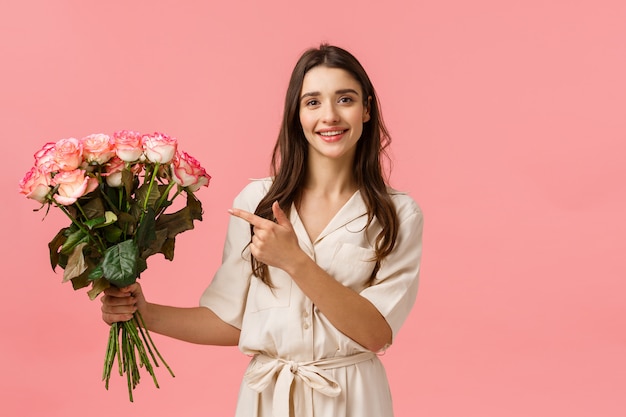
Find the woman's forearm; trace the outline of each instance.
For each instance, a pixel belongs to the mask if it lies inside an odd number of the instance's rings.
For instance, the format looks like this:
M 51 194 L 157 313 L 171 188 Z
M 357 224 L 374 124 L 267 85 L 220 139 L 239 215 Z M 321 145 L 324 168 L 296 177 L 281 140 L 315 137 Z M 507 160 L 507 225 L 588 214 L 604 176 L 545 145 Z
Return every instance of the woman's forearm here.
M 374 352 L 379 351 L 392 341 L 392 330 L 385 319 L 371 302 L 351 289 L 339 283 L 305 254 L 293 262 L 288 272 L 300 288 L 312 301 L 337 329 L 364 347 Z
M 191 343 L 213 345 L 228 346 L 238 345 L 240 330 L 224 322 L 210 309 L 203 307 L 184 308 L 148 303 L 142 315 L 146 326 L 150 331 Z

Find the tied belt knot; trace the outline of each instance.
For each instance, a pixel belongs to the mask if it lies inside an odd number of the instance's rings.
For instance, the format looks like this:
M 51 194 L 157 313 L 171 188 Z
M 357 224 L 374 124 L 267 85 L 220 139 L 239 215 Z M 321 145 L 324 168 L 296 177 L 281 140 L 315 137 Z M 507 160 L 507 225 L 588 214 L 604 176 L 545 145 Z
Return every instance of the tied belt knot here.
M 293 361 L 289 361 L 290 370 L 293 374 L 297 374 L 299 366 L 297 362 Z
M 289 417 L 290 396 L 292 392 L 291 388 L 296 377 L 300 379 L 307 386 L 320 393 L 330 397 L 337 397 L 341 392 L 341 388 L 338 382 L 331 377 L 325 370 L 349 366 L 372 359 L 377 355 L 371 352 L 364 352 L 353 355 L 305 362 L 299 362 L 272 357 L 264 354 L 255 354 L 244 376 L 247 385 L 253 390 L 260 393 L 266 389 L 276 375 L 276 381 L 274 389 L 273 404 L 274 412 L 276 417 Z

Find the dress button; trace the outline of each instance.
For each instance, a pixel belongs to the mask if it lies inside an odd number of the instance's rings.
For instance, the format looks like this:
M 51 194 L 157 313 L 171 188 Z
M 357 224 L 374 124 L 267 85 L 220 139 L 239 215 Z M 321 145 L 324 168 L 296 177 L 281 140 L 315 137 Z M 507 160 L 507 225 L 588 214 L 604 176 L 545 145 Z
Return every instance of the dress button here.
M 304 310 L 302 314 L 303 314 L 303 317 L 307 318 L 309 316 L 309 312 L 306 310 Z
M 303 327 L 306 331 L 307 328 L 308 330 L 310 326 L 309 323 L 304 323 Z

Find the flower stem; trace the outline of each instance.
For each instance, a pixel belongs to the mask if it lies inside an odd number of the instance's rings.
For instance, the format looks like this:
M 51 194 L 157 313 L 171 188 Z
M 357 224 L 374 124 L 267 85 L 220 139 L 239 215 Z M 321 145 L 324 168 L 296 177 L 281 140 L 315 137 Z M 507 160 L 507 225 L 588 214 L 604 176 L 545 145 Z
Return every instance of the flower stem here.
M 128 389 L 129 397 L 130 402 L 133 402 L 133 390 L 135 387 L 135 383 L 132 376 L 131 363 L 130 364 L 131 358 L 130 345 L 129 345 L 127 332 L 123 331 L 122 334 L 123 359 L 124 367 L 124 371 L 126 372 Z
M 172 180 L 168 185 L 165 191 L 160 197 L 155 208 L 155 212 L 157 212 L 158 213 L 164 201 L 168 199 L 169 192 L 176 183 Z M 177 193 L 175 196 L 179 195 Z
M 115 357 L 116 349 L 117 327 L 115 322 L 110 329 L 108 342 L 105 356 L 105 360 L 102 379 L 105 381 L 105 388 L 108 390 L 110 375 L 113 363 Z
M 133 402 L 133 391 L 140 381 L 139 367 L 144 367 L 151 376 L 156 387 L 160 388 L 153 368 L 158 366 L 157 355 L 174 378 L 173 373 L 158 351 L 147 330 L 144 321 L 139 312 L 136 312 L 131 320 L 112 324 L 110 329 L 104 364 L 103 377 L 105 388 L 108 388 L 113 363 L 117 357 L 120 376 L 126 376 L 129 396 L 129 400 Z
M 148 187 L 147 193 L 145 199 L 143 203 L 142 211 L 139 222 L 140 224 L 142 220 L 147 209 L 149 199 L 155 180 L 157 176 L 158 170 L 160 163 L 156 162 L 151 173 L 150 181 Z
M 100 194 L 104 200 L 105 201 L 106 201 L 110 209 L 117 215 L 119 215 L 121 209 L 117 207 L 106 192 L 105 188 L 103 187 L 102 186 Z M 121 194 L 120 197 L 121 199 Z
M 88 217 L 84 211 L 78 200 L 76 200 L 74 204 L 78 209 L 85 219 L 88 219 Z
M 169 372 L 172 377 L 176 377 L 173 372 L 160 353 L 156 347 L 146 327 L 142 316 L 138 310 L 135 314 L 136 315 L 140 324 L 141 324 L 140 330 L 141 332 L 141 328 L 145 329 L 145 339 L 149 350 L 151 345 L 152 347 L 163 364 Z M 154 363 L 158 366 L 157 360 L 153 357 Z M 144 336 L 143 330 L 141 335 Z M 146 339 L 147 336 L 147 341 Z
M 124 375 L 123 374 L 123 368 L 122 351 L 120 345 L 120 341 L 119 334 L 121 330 L 120 323 L 114 323 L 115 329 L 115 356 L 117 356 L 118 364 L 118 371 L 120 376 Z

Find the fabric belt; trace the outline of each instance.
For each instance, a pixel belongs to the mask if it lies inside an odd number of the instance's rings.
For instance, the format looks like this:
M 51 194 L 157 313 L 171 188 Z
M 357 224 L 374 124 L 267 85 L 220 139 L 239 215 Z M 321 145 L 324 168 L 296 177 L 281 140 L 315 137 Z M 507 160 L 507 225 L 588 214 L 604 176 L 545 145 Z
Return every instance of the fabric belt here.
M 329 397 L 337 397 L 341 391 L 341 387 L 325 370 L 340 368 L 352 365 L 372 359 L 377 355 L 371 352 L 363 352 L 354 355 L 330 358 L 313 361 L 303 362 L 290 361 L 261 354 L 255 354 L 244 376 L 247 385 L 253 390 L 260 393 L 265 390 L 277 374 L 274 390 L 273 405 L 274 417 L 289 417 L 290 393 L 295 378 L 297 377 L 309 387 Z

